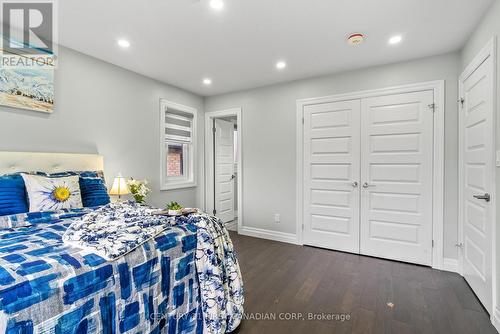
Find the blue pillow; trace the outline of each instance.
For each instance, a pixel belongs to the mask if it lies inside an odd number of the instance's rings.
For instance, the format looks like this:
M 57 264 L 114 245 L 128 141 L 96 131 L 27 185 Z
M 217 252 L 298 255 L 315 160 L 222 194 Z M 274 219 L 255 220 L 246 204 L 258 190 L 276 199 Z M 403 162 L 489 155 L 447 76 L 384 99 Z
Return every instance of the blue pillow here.
M 80 185 L 80 189 L 82 197 L 83 207 L 94 207 L 99 206 L 106 205 L 110 203 L 110 198 L 108 194 L 106 186 L 103 179 L 99 177 L 80 177 L 79 181 Z
M 11 175 L 6 175 L 0 176 L 0 216 L 10 215 L 28 212 L 29 211 L 24 181 L 20 174 L 13 174 Z

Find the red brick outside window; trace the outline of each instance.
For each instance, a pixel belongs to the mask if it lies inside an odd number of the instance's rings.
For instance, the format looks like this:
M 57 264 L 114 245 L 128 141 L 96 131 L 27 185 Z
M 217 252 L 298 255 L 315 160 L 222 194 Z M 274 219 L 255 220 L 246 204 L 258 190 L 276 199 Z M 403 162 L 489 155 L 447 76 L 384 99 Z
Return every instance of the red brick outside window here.
M 183 176 L 184 172 L 183 163 L 183 148 L 182 144 L 168 144 L 167 167 L 167 176 L 170 177 Z

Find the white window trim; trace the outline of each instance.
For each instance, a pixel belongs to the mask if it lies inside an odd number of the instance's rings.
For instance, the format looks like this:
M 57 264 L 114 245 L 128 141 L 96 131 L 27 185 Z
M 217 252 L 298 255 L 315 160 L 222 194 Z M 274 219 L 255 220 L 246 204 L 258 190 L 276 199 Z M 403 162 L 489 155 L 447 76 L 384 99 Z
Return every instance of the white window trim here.
M 197 165 L 195 161 L 197 156 L 197 109 L 163 99 L 160 99 L 159 125 L 160 131 L 159 135 L 160 149 L 160 190 L 164 191 L 187 188 L 192 188 L 197 186 L 196 174 L 196 167 Z M 188 164 L 189 178 L 181 180 L 177 182 L 167 179 L 165 171 L 166 166 L 165 151 L 165 142 L 166 142 L 164 126 L 165 122 L 165 113 L 169 108 L 188 113 L 193 115 L 192 128 L 192 143 L 191 148 L 189 151 Z

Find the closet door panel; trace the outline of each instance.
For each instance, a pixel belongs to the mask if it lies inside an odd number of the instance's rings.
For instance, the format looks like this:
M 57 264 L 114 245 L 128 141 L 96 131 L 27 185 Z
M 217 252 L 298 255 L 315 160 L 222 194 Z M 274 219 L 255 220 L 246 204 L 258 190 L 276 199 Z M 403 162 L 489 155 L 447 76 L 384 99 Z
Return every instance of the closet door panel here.
M 354 182 L 359 182 L 360 168 L 360 100 L 329 103 L 308 106 L 304 108 L 304 194 L 304 231 L 303 238 L 305 244 L 338 250 L 359 253 L 359 186 Z
M 434 99 L 432 90 L 412 93 L 393 95 L 363 99 L 361 103 L 361 180 L 360 249 L 362 254 L 426 265 L 431 265 L 432 259 L 432 171 L 433 139 L 433 110 L 430 106 Z

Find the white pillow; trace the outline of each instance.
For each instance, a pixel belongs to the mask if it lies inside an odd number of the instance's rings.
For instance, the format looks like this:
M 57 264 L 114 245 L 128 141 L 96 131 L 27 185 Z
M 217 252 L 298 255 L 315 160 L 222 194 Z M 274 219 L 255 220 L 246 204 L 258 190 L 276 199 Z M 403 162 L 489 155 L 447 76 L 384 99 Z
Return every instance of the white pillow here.
M 29 212 L 50 211 L 55 211 L 63 209 L 83 208 L 78 175 L 73 176 L 53 178 L 35 175 L 21 174 L 24 180 L 29 201 Z

